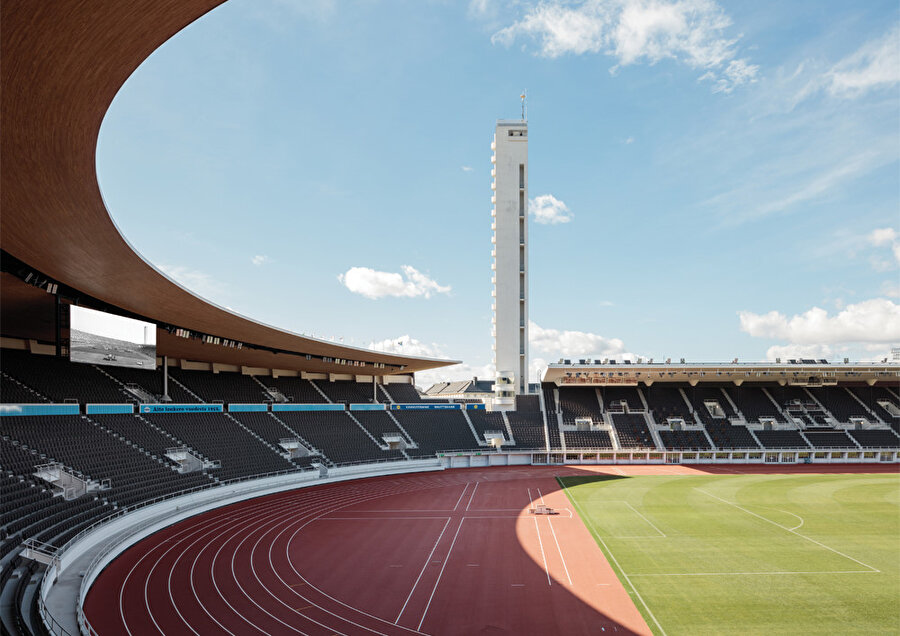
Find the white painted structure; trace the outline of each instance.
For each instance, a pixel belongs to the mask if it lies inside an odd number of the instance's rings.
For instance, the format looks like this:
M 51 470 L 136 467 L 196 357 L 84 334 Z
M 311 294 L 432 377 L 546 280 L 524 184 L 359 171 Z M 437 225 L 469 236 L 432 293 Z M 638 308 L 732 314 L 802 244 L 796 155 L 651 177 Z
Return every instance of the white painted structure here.
M 498 120 L 492 145 L 493 206 L 492 210 L 493 248 L 493 310 L 494 360 L 496 371 L 494 410 L 509 410 L 515 408 L 515 394 L 526 394 L 528 386 L 528 227 L 527 216 L 528 194 L 528 154 L 527 120 Z

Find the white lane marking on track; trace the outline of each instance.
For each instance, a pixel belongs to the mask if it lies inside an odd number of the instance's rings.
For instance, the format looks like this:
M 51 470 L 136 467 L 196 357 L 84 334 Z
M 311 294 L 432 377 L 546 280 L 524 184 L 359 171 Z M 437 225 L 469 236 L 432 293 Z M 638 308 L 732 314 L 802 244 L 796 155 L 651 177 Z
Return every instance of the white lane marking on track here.
M 449 523 L 451 518 L 447 517 L 443 528 L 431 551 L 426 559 L 424 564 L 413 586 L 394 623 L 398 623 L 410 600 L 429 563 Z
M 880 572 L 880 570 L 826 545 L 816 540 L 801 534 L 792 529 L 788 528 L 766 518 L 742 507 L 732 502 L 728 501 L 699 488 L 694 489 L 721 502 L 734 507 L 744 512 L 782 529 L 837 554 L 865 567 L 874 572 Z
M 469 509 L 473 500 L 478 487 L 480 482 L 476 481 L 475 486 L 473 489 L 470 497 L 466 507 L 466 511 L 469 511 Z
M 466 518 L 462 517 L 461 519 L 453 540 L 445 558 L 437 579 L 426 606 L 421 619 L 416 629 L 420 631 L 433 598 L 441 579 L 444 570 L 450 559 L 450 555 L 454 546 L 460 530 Z
M 533 517 L 538 539 L 543 562 L 546 575 L 547 575 L 548 585 L 552 585 L 551 578 L 549 572 L 541 538 L 539 528 L 536 517 Z
M 621 573 L 624 578 L 644 607 L 658 629 L 663 636 L 667 636 L 665 631 L 662 627 L 649 607 L 615 557 L 614 553 L 611 551 L 589 517 L 585 513 L 576 499 L 572 498 L 575 506 L 580 512 L 580 516 L 588 525 L 592 530 L 594 534 Z
M 467 481 L 463 488 L 459 498 L 454 507 L 453 510 L 457 510 L 469 485 L 471 483 Z
M 288 532 L 291 527 L 297 526 L 290 535 L 285 544 L 283 562 L 287 563 L 294 575 L 307 584 L 309 588 L 333 602 L 347 608 L 352 611 L 362 614 L 387 625 L 394 625 L 386 620 L 349 605 L 318 588 L 302 576 L 294 565 L 289 552 L 291 544 L 299 532 L 322 516 L 331 512 L 360 503 L 382 498 L 390 494 L 399 494 L 420 493 L 423 485 L 436 488 L 459 483 L 453 479 L 446 476 L 438 478 L 422 478 L 415 480 L 392 480 L 389 484 L 404 486 L 388 493 L 376 490 L 376 484 L 368 484 L 365 489 L 360 488 L 353 492 L 365 495 L 362 499 L 335 507 L 310 519 L 293 520 L 293 523 L 286 524 L 269 545 L 268 553 L 269 565 L 275 575 L 282 583 L 286 583 L 276 569 L 272 555 L 275 544 L 280 536 Z M 407 632 L 418 634 L 416 630 L 399 625 L 395 626 Z M 290 590 L 299 596 L 295 590 Z M 329 612 L 333 615 L 339 617 L 339 615 Z

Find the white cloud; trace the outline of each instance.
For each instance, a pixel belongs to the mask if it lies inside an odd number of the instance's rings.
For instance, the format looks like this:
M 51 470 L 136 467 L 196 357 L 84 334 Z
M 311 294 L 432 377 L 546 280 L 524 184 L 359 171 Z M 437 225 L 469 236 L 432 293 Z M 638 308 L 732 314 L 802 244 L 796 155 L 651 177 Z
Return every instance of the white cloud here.
M 626 354 L 624 343 L 618 338 L 607 338 L 594 333 L 578 331 L 562 331 L 554 329 L 544 329 L 531 320 L 529 326 L 529 339 L 531 347 L 536 350 L 557 358 L 561 356 L 602 357 L 612 357 Z
M 252 265 L 256 266 L 260 266 L 266 263 L 271 262 L 271 260 L 268 256 L 264 255 L 256 255 L 251 258 Z
M 766 353 L 766 361 L 774 361 L 780 358 L 784 363 L 789 359 L 831 359 L 835 353 L 829 345 L 792 345 L 778 345 L 770 347 Z
M 735 46 L 738 38 L 728 39 L 723 35 L 733 22 L 713 0 L 590 0 L 575 4 L 553 0 L 530 8 L 520 20 L 493 34 L 492 42 L 509 46 L 520 37 L 539 41 L 539 54 L 552 59 L 567 54 L 602 53 L 617 60 L 612 73 L 621 67 L 639 63 L 654 64 L 665 59 L 673 59 L 690 67 L 707 71 L 700 79 L 714 81 L 713 92 L 730 92 L 737 86 L 755 81 L 759 67 L 736 57 Z
M 473 170 L 472 166 L 464 165 L 460 167 L 463 172 L 472 172 Z
M 898 234 L 895 229 L 888 227 L 886 228 L 879 228 L 872 231 L 869 235 L 869 240 L 872 245 L 879 246 L 894 244 L 898 239 Z
M 493 380 L 495 375 L 493 364 L 479 365 L 461 363 L 455 365 L 416 373 L 415 379 L 416 385 L 424 390 L 433 384 L 439 382 L 468 380 L 477 377 L 481 379 Z M 426 343 L 406 335 L 372 342 L 367 345 L 367 349 L 402 355 L 444 359 L 448 358 L 441 346 L 436 343 Z
M 428 298 L 437 293 L 448 294 L 451 290 L 451 286 L 443 286 L 411 266 L 405 265 L 401 267 L 402 273 L 384 272 L 365 267 L 353 267 L 343 274 L 338 276 L 339 281 L 352 292 L 357 293 L 371 299 L 378 299 L 386 296 L 401 297 L 416 297 L 421 296 Z
M 634 137 L 629 137 L 623 140 L 623 142 L 625 145 L 629 145 L 634 143 L 635 140 Z
M 900 306 L 885 298 L 876 298 L 847 306 L 833 317 L 825 310 L 816 306 L 804 313 L 788 317 L 776 311 L 760 314 L 744 311 L 739 313 L 741 330 L 754 337 L 784 340 L 794 345 L 821 345 L 841 343 L 886 343 L 900 341 Z
M 202 271 L 183 266 L 162 264 L 157 266 L 164 274 L 182 286 L 203 297 L 214 301 L 218 296 L 224 295 L 226 291 L 226 286 L 208 274 Z
M 894 281 L 886 281 L 881 285 L 882 293 L 886 296 L 893 298 L 900 298 L 900 282 Z
M 529 211 L 534 217 L 536 222 L 542 224 L 556 224 L 567 223 L 571 221 L 573 216 L 568 207 L 563 201 L 556 199 L 552 194 L 546 194 L 537 196 L 529 201 Z
M 872 89 L 887 87 L 900 83 L 900 24 L 896 24 L 884 35 L 878 39 L 867 42 L 858 50 L 838 63 L 826 74 L 827 90 L 831 95 L 839 97 L 856 97 Z

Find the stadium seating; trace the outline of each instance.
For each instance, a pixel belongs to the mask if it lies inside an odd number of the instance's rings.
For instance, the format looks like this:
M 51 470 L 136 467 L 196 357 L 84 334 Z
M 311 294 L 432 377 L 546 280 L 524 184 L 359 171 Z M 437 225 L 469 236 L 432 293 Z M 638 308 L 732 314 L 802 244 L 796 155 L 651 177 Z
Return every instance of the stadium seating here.
M 187 371 L 174 369 L 169 370 L 170 379 L 175 379 L 206 402 L 245 403 L 261 403 L 274 401 L 271 395 L 253 377 L 234 372 L 213 373 L 202 371 Z
M 481 448 L 460 411 L 401 411 L 392 412 L 402 426 L 419 445 L 419 449 L 412 449 L 406 452 L 412 457 L 426 457 L 433 456 L 438 450 L 462 450 L 467 449 L 480 450 Z
M 809 448 L 809 446 L 798 431 L 794 430 L 763 430 L 759 431 L 755 431 L 756 437 L 765 448 L 787 449 L 802 448 Z
M 532 395 L 516 395 L 515 410 L 519 412 L 540 412 L 540 398 L 536 395 Z
M 382 385 L 383 387 L 391 397 L 395 403 L 416 403 L 421 401 L 421 397 L 415 387 L 409 384 L 403 383 L 390 383 Z
M 811 445 L 817 448 L 855 448 L 856 446 L 852 439 L 848 437 L 846 433 L 842 431 L 806 431 L 804 435 Z
M 322 452 L 330 464 L 348 463 L 366 461 L 378 461 L 394 458 L 404 458 L 399 451 L 385 451 L 362 430 L 345 411 L 321 411 L 317 412 L 286 412 L 277 414 L 278 418 L 315 448 Z
M 665 422 L 667 417 L 675 417 L 683 419 L 689 422 L 695 422 L 690 407 L 684 399 L 678 386 L 667 386 L 656 383 L 645 390 L 647 402 L 655 421 L 659 423 Z
M 508 435 L 502 413 L 489 411 L 476 411 L 474 410 L 467 413 L 470 420 L 479 436 L 479 440 L 484 440 L 483 434 L 488 431 L 499 431 L 503 433 L 504 439 L 508 441 Z
M 163 373 L 161 369 L 138 369 L 123 367 L 103 367 L 104 371 L 126 386 L 132 384 L 138 385 L 142 389 L 158 399 L 162 396 L 164 391 L 163 382 Z M 183 389 L 176 383 L 169 381 L 168 386 L 168 394 L 171 402 L 184 404 L 199 402 L 196 398 L 187 391 Z
M 544 397 L 544 401 L 545 409 L 548 414 L 554 414 L 557 410 L 557 406 L 555 398 L 555 393 L 556 385 L 552 383 L 545 383 L 541 385 Z
M 620 447 L 625 448 L 655 448 L 655 444 L 645 421 L 644 415 L 640 414 L 626 413 L 610 413 L 611 417 L 616 433 Z
M 565 442 L 567 450 L 580 449 L 609 449 L 613 448 L 612 441 L 608 432 L 599 430 L 591 430 L 587 431 L 564 431 Z
M 327 395 L 331 402 L 338 403 L 357 403 L 362 404 L 376 402 L 386 402 L 387 400 L 380 391 L 376 395 L 378 399 L 373 399 L 373 385 L 351 381 L 337 381 L 331 382 L 324 380 L 312 380 L 318 388 Z
M 267 386 L 275 388 L 291 402 L 305 404 L 316 404 L 329 402 L 326 398 L 309 380 L 289 376 L 287 377 L 268 377 L 259 379 Z
M 590 417 L 595 421 L 602 421 L 602 413 L 596 389 L 589 387 L 559 387 L 559 405 L 563 415 L 564 422 L 568 424 L 574 424 L 576 418 Z
M 85 403 L 126 403 L 136 401 L 134 397 L 126 392 L 115 382 L 92 366 L 86 364 L 72 363 L 49 356 L 40 356 L 21 351 L 3 349 L 3 372 L 23 385 L 54 402 L 60 403 L 70 399 Z M 36 402 L 42 400 L 34 399 L 27 401 Z
M 745 384 L 739 387 L 726 387 L 725 391 L 732 399 L 747 422 L 759 422 L 762 417 L 773 419 L 778 422 L 783 422 L 787 421 L 776 405 L 766 394 L 763 388 Z
M 846 432 L 857 441 L 856 442 L 863 448 L 895 448 L 900 447 L 900 436 L 889 430 L 850 430 Z
M 614 403 L 626 403 L 629 410 L 634 411 L 640 411 L 644 409 L 637 387 L 623 387 L 610 386 L 600 389 L 603 399 L 604 405 L 608 411 Z
M 672 450 L 696 450 L 711 449 L 710 443 L 702 431 L 692 430 L 660 430 L 659 434 L 665 448 Z
M 162 415 L 146 415 L 145 418 L 159 428 L 182 440 L 189 446 L 202 452 L 207 459 L 221 461 L 221 468 L 212 470 L 211 474 L 217 479 L 224 480 L 253 475 L 297 469 L 296 465 L 283 457 L 279 453 L 250 433 L 227 415 L 222 413 L 175 413 Z
M 717 449 L 752 449 L 759 448 L 759 444 L 754 440 L 752 435 L 746 427 L 741 425 L 734 425 L 727 422 L 708 422 L 704 426 Z
M 895 422 L 900 422 L 900 415 L 894 416 L 878 402 L 891 402 L 900 412 L 900 400 L 883 387 L 866 387 L 852 387 L 847 389 L 857 397 L 878 417 L 883 421 L 887 423 Z
M 542 414 L 538 413 L 525 413 L 507 412 L 507 418 L 510 424 L 516 444 L 516 449 L 539 450 L 543 450 L 547 448 L 547 443 L 544 433 L 544 423 Z
M 828 389 L 820 388 L 813 388 L 809 390 L 817 400 L 838 422 L 849 423 L 852 417 L 866 418 L 868 421 L 874 418 L 866 407 L 845 389 L 838 387 L 832 387 Z

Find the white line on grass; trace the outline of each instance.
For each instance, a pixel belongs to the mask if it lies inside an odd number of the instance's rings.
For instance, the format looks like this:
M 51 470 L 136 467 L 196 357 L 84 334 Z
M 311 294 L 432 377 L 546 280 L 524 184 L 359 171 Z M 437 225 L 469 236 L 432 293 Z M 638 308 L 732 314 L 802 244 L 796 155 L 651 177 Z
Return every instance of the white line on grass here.
M 880 572 L 880 570 L 858 560 L 807 536 L 801 534 L 792 529 L 786 527 L 736 504 L 728 501 L 699 488 L 694 489 L 721 502 L 734 507 L 784 530 L 809 541 L 832 552 L 863 566 L 874 572 Z
M 628 502 L 623 500 L 622 504 L 623 503 L 627 506 L 639 516 L 655 530 L 660 536 L 665 537 L 666 535 L 645 516 L 641 513 Z
M 645 573 L 631 574 L 632 577 L 649 577 L 672 576 L 733 576 L 756 575 L 810 575 L 827 574 L 831 575 L 838 574 L 858 574 L 863 573 L 870 574 L 879 572 L 872 570 L 854 570 L 852 571 L 770 571 L 748 572 L 718 572 L 696 573 Z
M 642 604 L 662 635 L 667 636 L 665 631 L 660 624 L 636 588 L 607 545 L 589 517 L 585 513 L 575 497 L 571 497 L 572 500 L 582 519 L 586 522 L 593 532 L 595 536 L 620 572 L 625 580 L 632 589 L 638 599 Z M 562 483 L 564 490 L 568 490 L 566 486 Z

